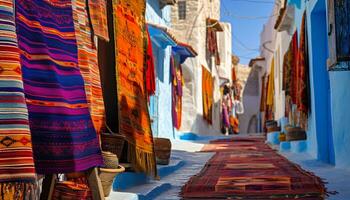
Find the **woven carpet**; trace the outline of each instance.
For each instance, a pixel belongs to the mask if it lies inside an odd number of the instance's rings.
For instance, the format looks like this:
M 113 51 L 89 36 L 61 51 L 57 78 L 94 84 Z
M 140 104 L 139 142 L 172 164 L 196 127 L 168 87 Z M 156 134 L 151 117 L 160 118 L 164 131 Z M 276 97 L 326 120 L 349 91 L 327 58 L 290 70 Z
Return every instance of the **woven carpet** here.
M 99 134 L 104 125 L 104 103 L 102 93 L 101 83 L 98 62 L 97 54 L 97 50 L 92 40 L 91 33 L 91 23 L 88 16 L 86 8 L 86 0 L 73 0 L 72 3 L 73 11 L 73 15 L 78 51 L 78 64 L 82 75 L 84 80 L 86 94 L 90 112 L 91 116 L 96 132 Z
M 73 18 L 72 4 L 71 0 L 16 0 L 15 8 L 16 12 L 16 24 L 23 76 L 24 88 L 29 114 L 29 121 L 32 138 L 34 156 L 36 172 L 40 174 L 65 173 L 85 170 L 103 164 L 98 138 L 92 122 L 86 97 L 83 79 L 78 66 L 78 53 Z
M 136 170 L 156 175 L 156 164 L 155 160 L 153 138 L 147 102 L 146 78 L 145 74 L 146 68 L 146 51 L 147 37 L 145 23 L 145 16 L 146 0 L 140 0 L 126 1 L 118 0 L 114 0 L 114 23 L 116 55 L 116 65 L 119 109 L 119 129 L 121 134 L 125 135 L 128 145 L 128 158 Z
M 32 198 L 34 182 L 36 177 L 35 173 L 31 139 L 29 127 L 28 113 L 23 90 L 22 74 L 20 66 L 20 56 L 15 29 L 14 5 L 12 1 L 0 0 L 0 89 L 0 194 L 0 199 L 17 199 L 19 200 Z
M 286 200 L 296 199 L 309 200 L 320 200 L 325 198 L 326 194 L 326 190 L 321 179 L 292 163 L 265 144 L 263 138 L 256 137 L 252 138 L 241 138 L 227 139 L 214 141 L 204 147 L 203 151 L 217 152 L 207 163 L 200 173 L 191 178 L 182 189 L 181 195 L 183 199 L 228 199 L 259 200 L 263 199 Z

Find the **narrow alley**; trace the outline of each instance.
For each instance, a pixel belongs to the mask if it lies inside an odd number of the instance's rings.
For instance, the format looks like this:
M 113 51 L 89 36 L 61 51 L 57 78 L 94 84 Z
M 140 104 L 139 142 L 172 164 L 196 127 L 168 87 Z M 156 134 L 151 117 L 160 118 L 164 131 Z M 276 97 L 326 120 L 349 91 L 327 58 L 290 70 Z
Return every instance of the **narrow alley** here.
M 350 90 L 350 0 L 0 0 L 0 200 L 214 200 L 219 199 L 248 200 L 350 200 Z

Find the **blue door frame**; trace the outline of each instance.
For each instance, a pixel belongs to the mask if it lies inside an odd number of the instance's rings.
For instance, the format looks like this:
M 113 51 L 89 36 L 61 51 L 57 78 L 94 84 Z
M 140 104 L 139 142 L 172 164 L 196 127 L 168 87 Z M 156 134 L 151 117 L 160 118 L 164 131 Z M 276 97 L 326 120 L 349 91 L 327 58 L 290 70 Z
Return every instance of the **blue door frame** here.
M 328 48 L 327 27 L 327 15 L 325 1 L 323 0 L 319 0 L 311 12 L 310 21 L 311 19 L 311 36 L 312 44 L 310 49 L 312 52 L 312 58 L 311 62 L 312 66 L 313 83 L 314 95 L 313 99 L 315 104 L 313 112 L 315 112 L 315 121 L 317 145 L 317 158 L 322 161 L 333 164 L 335 164 L 334 146 L 333 141 L 331 110 L 331 99 L 329 73 L 327 69 Z

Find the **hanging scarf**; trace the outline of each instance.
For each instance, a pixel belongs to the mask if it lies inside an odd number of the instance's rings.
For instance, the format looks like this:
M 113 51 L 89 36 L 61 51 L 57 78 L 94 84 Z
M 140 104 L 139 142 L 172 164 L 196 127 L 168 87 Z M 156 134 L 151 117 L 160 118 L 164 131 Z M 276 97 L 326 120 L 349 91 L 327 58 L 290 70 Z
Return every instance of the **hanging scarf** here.
M 26 200 L 31 198 L 34 199 L 34 183 L 36 178 L 33 158 L 31 136 L 29 126 L 28 114 L 23 89 L 22 74 L 20 66 L 20 57 L 15 30 L 14 6 L 12 1 L 0 0 L 0 63 L 0 199 Z
M 212 28 L 207 28 L 207 48 L 210 54 L 210 55 L 215 57 L 215 63 L 216 65 L 220 65 L 220 57 L 218 47 L 217 36 L 217 32 Z
M 236 82 L 237 80 L 237 76 L 236 69 L 234 66 L 232 69 L 232 82 Z
M 270 71 L 269 80 L 267 91 L 267 105 L 269 106 L 273 106 L 274 100 L 275 89 L 274 80 L 275 76 L 274 78 L 274 58 L 272 58 Z
M 293 55 L 291 72 L 291 85 L 290 94 L 293 105 L 297 103 L 297 97 L 298 79 L 298 69 L 299 71 L 298 64 L 298 36 L 297 31 L 296 31 L 293 36 L 292 41 L 292 49 Z
M 207 124 L 212 124 L 212 117 L 213 99 L 213 78 L 210 72 L 203 66 L 202 67 L 202 92 L 203 110 L 203 118 L 209 123 Z
M 148 95 L 148 97 L 155 94 L 156 86 L 156 79 L 154 61 L 152 45 L 152 42 L 150 36 L 149 31 L 147 31 L 147 49 L 146 68 L 146 87 Z
M 293 98 L 296 98 L 296 94 L 295 96 L 297 84 L 296 76 L 296 72 L 297 68 L 296 64 L 298 48 L 296 45 L 297 45 L 297 33 L 295 32 L 292 38 L 292 40 L 287 51 L 284 56 L 283 67 L 283 84 L 282 88 L 285 92 L 286 99 L 285 108 L 285 116 L 288 117 L 290 112 L 293 101 L 292 97 Z
M 181 126 L 182 114 L 182 103 L 183 89 L 184 81 L 183 77 L 181 64 L 172 56 L 171 59 L 171 68 L 172 88 L 172 108 L 173 126 L 177 129 L 179 130 Z
M 128 159 L 136 170 L 150 174 L 157 175 L 156 163 L 154 151 L 154 146 L 149 113 L 148 114 L 146 79 L 146 70 L 147 36 L 145 24 L 145 18 L 146 0 L 140 0 L 127 1 L 121 0 L 114 0 L 114 24 L 116 56 L 116 64 L 119 111 L 119 130 L 125 137 L 128 142 Z
M 297 105 L 298 109 L 300 112 L 300 125 L 304 128 L 308 127 L 307 126 L 307 122 L 309 107 L 309 87 L 309 79 L 308 52 L 307 41 L 306 18 L 306 14 L 305 11 L 302 20 L 300 39 L 300 44 L 298 58 L 298 78 L 297 101 Z
M 298 60 L 298 81 L 297 98 L 298 96 L 297 103 L 298 109 L 306 114 L 308 111 L 309 104 L 308 100 L 309 98 L 307 86 L 308 86 L 308 55 L 306 43 L 307 43 L 306 20 L 305 16 L 306 14 L 304 12 L 303 19 L 301 29 L 300 45 L 299 49 Z
M 79 70 L 77 46 L 75 35 L 71 0 L 34 0 L 30 1 L 16 0 L 16 24 L 19 47 L 21 51 L 21 63 L 23 74 L 24 88 L 29 114 L 30 127 L 32 135 L 36 172 L 42 174 L 49 174 L 66 173 L 78 171 L 83 171 L 103 164 L 102 158 L 98 139 L 90 115 L 85 92 L 83 79 Z
M 84 80 L 85 90 L 90 111 L 92 120 L 96 131 L 99 134 L 103 128 L 105 119 L 104 114 L 104 104 L 101 85 L 100 75 L 97 58 L 97 51 L 93 44 L 91 37 L 90 21 L 89 20 L 86 9 L 86 0 L 72 0 L 73 11 L 73 15 L 77 45 L 78 49 L 78 63 L 82 76 Z
M 86 0 L 84 1 L 88 1 L 88 7 L 89 15 L 91 19 L 92 29 L 93 27 L 93 33 L 102 39 L 109 41 L 108 24 L 107 17 L 106 0 Z

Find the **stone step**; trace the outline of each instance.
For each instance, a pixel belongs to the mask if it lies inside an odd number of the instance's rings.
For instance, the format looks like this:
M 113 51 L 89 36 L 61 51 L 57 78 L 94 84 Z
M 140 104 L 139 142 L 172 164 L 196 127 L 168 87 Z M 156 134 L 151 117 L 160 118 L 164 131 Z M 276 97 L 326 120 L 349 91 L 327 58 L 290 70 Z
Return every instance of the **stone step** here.
M 158 196 L 167 191 L 171 189 L 172 185 L 170 183 L 159 181 L 150 181 L 149 183 L 142 185 L 134 187 L 129 191 L 129 190 L 126 190 L 126 192 L 131 192 L 137 194 L 139 200 L 150 200 L 154 199 Z
M 113 185 L 113 189 L 116 191 L 121 191 L 123 192 L 129 188 L 141 185 L 146 184 L 152 181 L 152 179 L 142 173 L 129 172 L 125 172 L 117 176 L 115 180 Z M 181 159 L 177 157 L 171 157 L 171 159 L 169 165 L 157 165 L 158 173 L 158 174 L 161 179 L 164 177 L 169 175 L 173 173 L 177 170 L 184 166 L 185 162 Z

